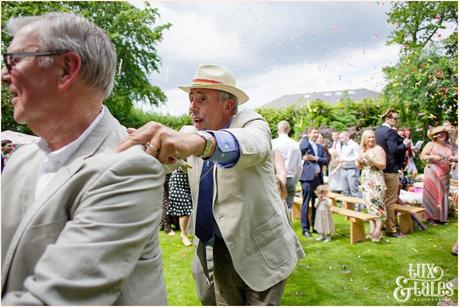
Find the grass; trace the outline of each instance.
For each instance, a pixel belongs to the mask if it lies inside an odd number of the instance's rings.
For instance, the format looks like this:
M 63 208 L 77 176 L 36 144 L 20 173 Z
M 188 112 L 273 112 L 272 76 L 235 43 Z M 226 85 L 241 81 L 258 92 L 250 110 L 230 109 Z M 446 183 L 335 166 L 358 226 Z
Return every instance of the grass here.
M 401 276 L 409 277 L 408 269 L 409 264 L 432 263 L 441 267 L 445 273 L 440 280 L 445 282 L 457 277 L 457 258 L 450 254 L 451 247 L 457 241 L 457 221 L 451 221 L 446 225 L 430 227 L 425 231 L 418 231 L 401 238 L 383 238 L 379 244 L 364 242 L 353 245 L 349 244 L 349 224 L 340 216 L 334 215 L 336 231 L 331 242 L 325 243 L 301 236 L 299 220 L 294 222 L 294 227 L 307 256 L 299 262 L 295 270 L 288 280 L 281 303 L 283 305 L 437 305 L 438 297 L 414 296 L 406 302 L 401 303 L 394 298 L 393 293 L 396 288 L 396 277 Z M 194 248 L 182 246 L 178 232 L 173 238 L 161 232 L 160 237 L 163 251 L 164 269 L 169 305 L 201 305 L 195 294 L 194 281 L 191 274 L 191 264 Z M 452 299 L 457 303 L 457 289 Z

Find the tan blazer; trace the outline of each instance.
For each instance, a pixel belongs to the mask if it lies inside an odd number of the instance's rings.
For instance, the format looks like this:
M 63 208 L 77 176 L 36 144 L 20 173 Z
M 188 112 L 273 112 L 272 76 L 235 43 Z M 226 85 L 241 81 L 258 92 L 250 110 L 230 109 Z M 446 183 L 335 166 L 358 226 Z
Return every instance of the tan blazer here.
M 161 164 L 137 146 L 119 154 L 114 154 L 112 150 L 126 133 L 124 127 L 105 109 L 105 115 L 93 131 L 64 166 L 58 172 L 38 199 L 34 200 L 36 177 L 43 155 L 36 144 L 24 146 L 12 155 L 2 175 L 2 264 L 1 271 L 2 305 L 166 305 L 166 299 L 158 234 L 164 173 Z
M 213 208 L 213 214 L 230 253 L 235 269 L 247 285 L 255 291 L 263 291 L 269 288 L 288 277 L 294 269 L 298 260 L 304 256 L 304 252 L 294 232 L 290 226 L 286 215 L 284 205 L 278 193 L 272 162 L 271 151 L 271 137 L 269 127 L 265 120 L 256 112 L 249 110 L 238 112 L 227 130 L 233 134 L 239 143 L 241 155 L 239 160 L 234 167 L 225 169 L 220 167 L 214 168 Z M 199 181 L 203 163 L 202 159 L 192 156 L 187 159 L 194 166 L 189 171 L 189 179 L 193 202 L 193 222 L 195 218 L 199 189 Z M 190 132 L 195 131 L 195 127 L 186 127 L 183 131 Z M 196 237 L 195 245 L 200 244 Z

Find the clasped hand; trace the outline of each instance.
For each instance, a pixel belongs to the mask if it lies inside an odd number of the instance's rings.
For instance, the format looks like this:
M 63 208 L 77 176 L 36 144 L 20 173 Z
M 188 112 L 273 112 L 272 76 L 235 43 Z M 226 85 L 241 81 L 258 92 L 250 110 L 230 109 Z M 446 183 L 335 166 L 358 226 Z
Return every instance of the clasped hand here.
M 142 145 L 149 144 L 146 148 L 146 152 L 155 157 L 161 162 L 165 164 L 169 164 L 173 163 L 178 159 L 184 159 L 192 155 L 199 155 L 202 153 L 204 140 L 200 136 L 190 133 L 179 132 L 156 122 L 150 122 L 137 129 L 129 128 L 128 131 L 129 136 L 122 140 L 114 150 L 116 152 L 121 152 L 135 145 Z

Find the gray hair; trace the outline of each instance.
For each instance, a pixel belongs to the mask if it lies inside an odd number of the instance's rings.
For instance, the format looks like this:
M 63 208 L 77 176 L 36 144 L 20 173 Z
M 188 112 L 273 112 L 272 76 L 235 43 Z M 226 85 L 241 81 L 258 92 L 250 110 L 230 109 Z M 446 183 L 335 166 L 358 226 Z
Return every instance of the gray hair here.
M 9 20 L 7 25 L 7 29 L 12 36 L 24 27 L 33 23 L 40 23 L 39 34 L 39 41 L 44 51 L 67 50 L 76 52 L 81 57 L 81 68 L 79 76 L 87 85 L 103 91 L 107 98 L 110 94 L 114 85 L 114 78 L 116 70 L 117 56 L 112 42 L 103 30 L 85 18 L 71 13 L 59 13 L 50 13 L 38 16 L 28 16 L 14 17 Z M 46 57 L 42 63 L 44 65 L 49 65 L 54 59 L 50 57 Z
M 237 114 L 238 110 L 238 102 L 237 97 L 232 94 L 223 91 L 219 91 L 220 101 L 221 102 L 223 102 L 232 99 L 235 103 L 232 111 L 233 115 Z

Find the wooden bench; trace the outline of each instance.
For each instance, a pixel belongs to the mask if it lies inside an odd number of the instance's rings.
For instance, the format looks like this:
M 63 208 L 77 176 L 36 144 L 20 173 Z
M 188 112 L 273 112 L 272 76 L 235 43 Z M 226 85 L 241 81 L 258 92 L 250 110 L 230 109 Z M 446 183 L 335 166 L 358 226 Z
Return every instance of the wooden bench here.
M 414 232 L 415 228 L 414 227 L 414 222 L 412 216 L 412 214 L 417 214 L 421 212 L 425 211 L 425 209 L 420 207 L 416 207 L 407 205 L 394 204 L 394 209 L 395 211 L 400 213 L 399 220 L 399 226 L 400 232 L 404 233 L 405 234 L 409 233 Z
M 336 198 L 337 201 L 341 201 L 343 205 L 343 208 L 351 210 L 354 210 L 356 204 L 362 204 L 364 205 L 365 203 L 363 199 L 354 197 L 341 195 Z M 346 217 L 346 220 L 349 220 L 349 217 Z
M 302 197 L 296 196 L 294 198 L 292 209 L 292 219 L 300 219 L 301 213 L 302 201 Z M 332 200 L 332 202 L 333 206 L 337 206 L 337 198 L 343 196 L 343 194 L 341 194 L 333 192 L 328 192 L 327 196 Z
M 331 192 L 329 191 L 327 195 L 332 201 L 333 206 L 337 207 L 337 198 L 345 195 L 342 194 L 333 192 Z
M 365 202 L 363 199 L 349 196 L 339 195 L 341 196 L 336 197 L 336 200 L 341 201 L 343 204 L 343 208 L 347 209 L 352 210 L 355 208 L 355 204 L 365 204 Z
M 327 196 L 332 200 L 332 205 L 336 207 L 337 205 L 337 201 L 339 201 L 343 202 L 343 204 L 344 208 L 353 210 L 354 208 L 355 203 L 364 204 L 363 199 L 355 198 L 353 197 L 345 196 L 342 194 L 337 193 L 333 192 L 328 192 Z M 300 217 L 301 210 L 302 204 L 302 197 L 296 196 L 295 196 L 293 205 L 292 210 L 292 219 L 299 219 Z
M 331 207 L 331 211 L 336 214 L 344 216 L 350 221 L 350 244 L 354 244 L 365 240 L 365 230 L 364 223 L 371 220 L 373 220 L 376 218 L 374 216 L 367 214 L 348 209 L 336 207 Z
M 365 233 L 364 222 L 366 222 L 374 219 L 375 217 L 371 216 L 371 215 L 359 212 L 356 212 L 353 210 L 332 206 L 331 211 L 336 214 L 342 215 L 346 217 L 346 219 L 350 220 L 350 243 L 353 244 L 365 240 Z M 292 209 L 292 215 L 294 219 L 299 219 L 300 217 L 302 201 L 303 199 L 297 196 L 294 199 L 294 203 Z
M 299 219 L 300 219 L 301 213 L 302 201 L 302 197 L 295 196 L 294 199 L 292 209 L 292 220 Z
M 292 207 L 292 219 L 300 219 L 301 213 L 302 201 L 302 197 L 298 196 L 296 196 L 295 195 L 294 200 Z M 327 195 L 332 201 L 333 206 L 337 206 L 337 197 L 341 197 L 344 195 L 342 194 L 329 191 Z

